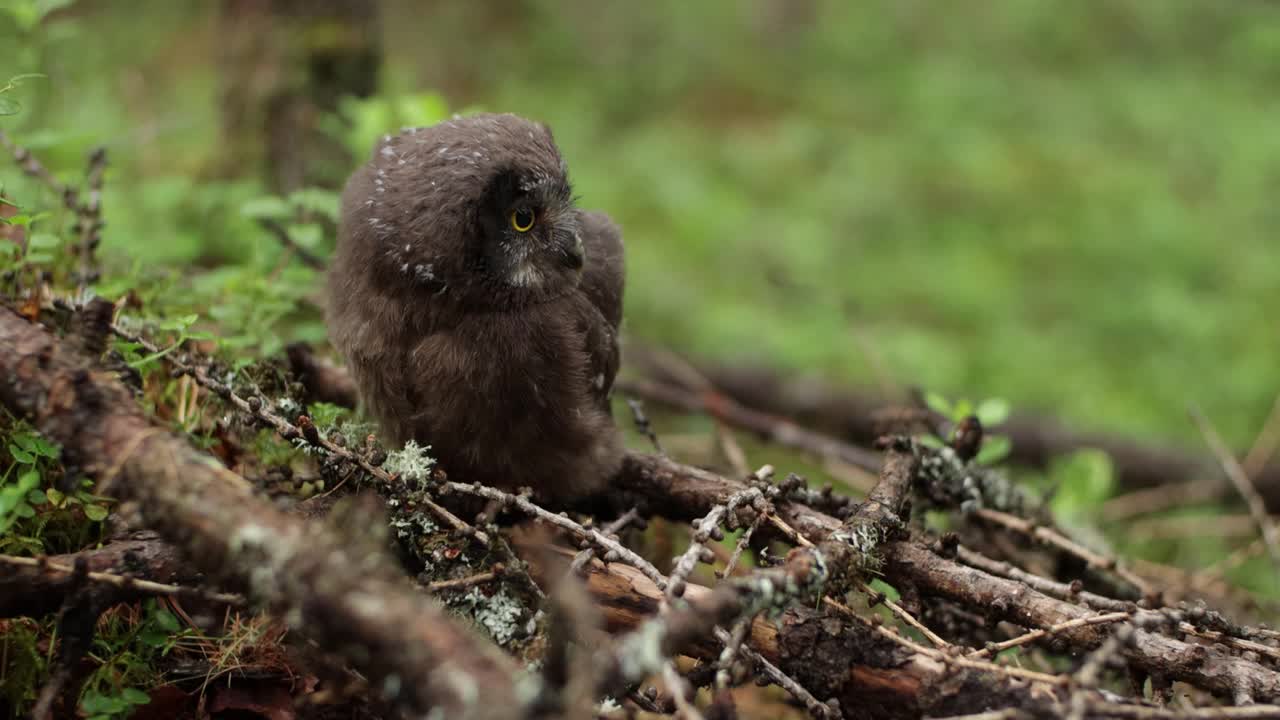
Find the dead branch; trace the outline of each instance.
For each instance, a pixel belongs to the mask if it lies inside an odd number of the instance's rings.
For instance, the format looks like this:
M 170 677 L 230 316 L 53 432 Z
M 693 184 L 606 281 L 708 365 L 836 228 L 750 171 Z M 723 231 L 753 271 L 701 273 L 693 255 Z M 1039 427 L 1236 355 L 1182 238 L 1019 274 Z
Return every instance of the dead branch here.
M 842 463 L 871 472 L 878 471 L 879 459 L 875 453 L 808 430 L 786 419 L 748 408 L 711 388 L 696 392 L 662 383 L 641 379 L 619 381 L 618 390 L 670 407 L 675 407 L 687 412 L 703 412 L 727 425 L 743 429 L 775 444 L 809 453 L 824 460 Z
M 1092 616 L 1091 610 L 1043 594 L 1019 582 L 994 576 L 944 558 L 917 543 L 898 542 L 884 548 L 886 579 L 892 583 L 912 584 L 922 593 L 948 599 L 969 607 L 982 609 L 989 615 L 1029 628 L 1049 629 L 1067 621 Z M 1125 655 L 1129 662 L 1149 673 L 1189 683 L 1240 704 L 1280 699 L 1280 675 L 1271 669 L 1211 647 L 1179 641 L 1151 630 L 1138 629 Z M 1098 647 L 1106 637 L 1105 630 L 1095 625 L 1086 625 L 1055 634 L 1077 650 L 1089 650 Z
M 465 630 L 409 584 L 390 562 L 377 556 L 350 557 L 349 542 L 333 530 L 289 517 L 255 495 L 249 483 L 148 421 L 125 386 L 69 351 L 49 332 L 6 309 L 0 312 L 0 402 L 63 446 L 64 458 L 77 464 L 98 481 L 100 491 L 135 504 L 148 524 L 185 550 L 197 567 L 244 587 L 252 603 L 275 610 L 323 646 L 335 650 L 372 679 L 394 703 L 414 714 L 438 707 L 452 717 L 511 717 L 531 699 L 518 695 L 513 661 Z M 478 686 L 486 689 L 483 703 L 475 691 Z
M 64 597 L 73 587 L 69 573 L 83 559 L 90 581 L 106 577 L 120 578 L 113 589 L 104 589 L 116 603 L 154 594 L 148 587 L 148 582 L 169 587 L 178 587 L 172 583 L 193 583 L 200 578 L 189 563 L 184 562 L 173 546 L 159 540 L 153 532 L 136 533 L 131 539 L 112 542 L 98 549 L 40 559 L 14 558 L 0 561 L 0 617 L 39 617 L 58 610 Z
M 1045 595 L 1020 582 L 999 577 L 947 560 L 914 541 L 894 541 L 881 547 L 886 581 L 915 587 L 922 594 L 945 598 L 967 607 L 1031 628 L 1049 629 L 1067 621 L 1093 615 L 1088 608 Z M 1272 700 L 1280 698 L 1280 676 L 1272 668 L 1203 645 L 1187 643 L 1146 630 L 1139 630 L 1126 657 L 1134 664 L 1154 674 L 1167 676 L 1233 699 Z M 621 476 L 628 490 L 649 498 L 655 508 L 680 516 L 701 511 L 741 490 L 745 485 L 704 471 L 684 467 L 665 459 L 630 455 Z M 801 505 L 780 504 L 778 513 L 812 539 L 824 539 L 842 526 L 837 520 Z M 1098 628 L 1088 625 L 1057 634 L 1075 648 L 1086 651 L 1098 646 L 1104 638 Z
M 787 419 L 804 427 L 822 430 L 852 443 L 868 447 L 884 432 L 880 411 L 894 403 L 880 395 L 842 388 L 811 378 L 788 377 L 765 367 L 734 366 L 697 362 L 692 364 L 721 393 L 746 408 Z M 1120 484 L 1130 490 L 1216 478 L 1218 497 L 1228 497 L 1232 490 L 1218 472 L 1212 458 L 1173 447 L 1148 444 L 1106 434 L 1072 431 L 1050 417 L 1018 413 L 994 430 L 1012 440 L 1012 463 L 1045 469 L 1053 458 L 1082 448 L 1095 448 L 1110 455 Z M 1250 474 L 1271 511 L 1280 510 L 1280 462 L 1273 461 Z M 685 387 L 685 383 L 646 360 L 646 349 L 633 343 L 627 347 L 627 365 L 641 370 L 647 377 Z
M 772 621 L 761 616 L 752 621 L 743 647 L 801 682 L 806 693 L 837 698 L 848 716 L 879 718 L 912 718 L 986 707 L 997 704 L 1044 706 L 1051 693 L 1037 697 L 1030 685 L 1009 679 L 997 665 L 987 664 L 995 673 L 967 667 L 952 668 L 937 658 L 916 655 L 878 632 L 871 623 L 853 625 L 805 607 L 793 607 Z M 594 560 L 584 568 L 587 589 L 600 608 L 607 629 L 613 632 L 641 632 L 658 612 L 665 593 L 631 566 Z M 723 597 L 719 590 L 689 583 L 684 599 L 705 614 L 716 615 L 715 597 Z M 686 652 L 711 661 L 720 657 L 719 644 L 704 636 L 672 652 Z M 562 564 L 553 568 L 534 561 L 534 575 L 540 578 L 553 577 L 572 559 L 572 550 L 558 549 Z M 539 556 L 533 549 L 521 544 L 522 555 Z

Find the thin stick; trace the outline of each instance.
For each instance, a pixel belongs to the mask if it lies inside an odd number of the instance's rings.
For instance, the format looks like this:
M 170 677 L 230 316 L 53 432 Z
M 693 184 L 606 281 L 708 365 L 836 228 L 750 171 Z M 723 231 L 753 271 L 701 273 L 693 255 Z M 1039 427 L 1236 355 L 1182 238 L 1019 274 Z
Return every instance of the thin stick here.
M 1094 551 L 1070 539 L 1055 529 L 1038 524 L 1028 519 L 990 508 L 979 508 L 974 511 L 974 515 L 988 521 L 1032 537 L 1081 559 L 1088 565 L 1095 568 L 1114 572 L 1119 578 L 1132 585 L 1145 597 L 1153 594 L 1150 584 L 1144 579 L 1132 572 L 1120 566 L 1117 560 Z
M 1245 501 L 1249 510 L 1260 530 L 1274 565 L 1280 570 L 1280 532 L 1267 512 L 1265 502 L 1252 483 L 1248 474 L 1232 454 L 1216 430 L 1199 409 L 1193 406 L 1189 410 L 1191 417 L 1237 491 Z
M 466 577 L 432 582 L 423 587 L 431 592 L 440 592 L 440 591 L 461 589 L 489 582 L 496 579 L 502 574 L 499 570 L 479 573 Z
M 86 576 L 89 580 L 114 586 L 123 589 L 135 589 L 152 595 L 171 596 L 196 596 L 220 603 L 241 606 L 246 603 L 245 598 L 236 594 L 207 592 L 199 589 L 179 586 L 140 579 L 114 573 L 90 571 Z M 30 567 L 62 574 L 70 575 L 74 573 L 74 568 L 44 559 L 23 557 L 0 554 L 0 563 L 22 567 Z
M 1060 632 L 1083 626 L 1112 623 L 1130 619 L 1132 615 L 1127 612 L 1115 612 L 1089 617 L 1078 618 L 1060 623 L 1047 628 L 1033 630 L 1017 637 L 997 643 L 990 643 L 985 648 L 972 651 L 966 655 L 971 658 L 980 658 L 990 656 L 1011 648 L 1027 644 Z
M 1269 415 L 1250 450 L 1241 464 L 1249 478 L 1257 478 L 1280 446 L 1280 394 L 1278 394 L 1272 407 Z
M 910 626 L 922 633 L 934 646 L 945 649 L 952 645 L 939 636 L 904 608 L 890 599 L 883 593 L 874 589 L 871 585 L 864 582 L 860 586 L 865 592 L 872 596 L 872 599 L 878 601 L 874 604 L 883 604 L 896 616 Z

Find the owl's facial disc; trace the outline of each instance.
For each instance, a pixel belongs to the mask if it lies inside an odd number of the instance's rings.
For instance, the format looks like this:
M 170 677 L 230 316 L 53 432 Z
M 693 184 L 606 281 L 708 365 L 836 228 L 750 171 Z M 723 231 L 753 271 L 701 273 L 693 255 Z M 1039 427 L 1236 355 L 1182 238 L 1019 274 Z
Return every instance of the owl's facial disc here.
M 575 214 L 568 208 L 531 208 L 521 204 L 509 213 L 508 228 L 501 244 L 504 248 L 507 284 L 517 288 L 538 288 L 548 285 L 562 286 L 568 288 L 576 286 L 585 261 L 584 249 L 578 229 Z
M 571 202 L 567 183 L 562 176 L 552 176 L 542 173 L 524 175 L 511 171 L 495 178 L 482 220 L 485 229 L 484 254 L 490 276 L 521 295 L 533 300 L 555 296 L 577 287 L 585 260 L 583 244 L 579 233 L 577 213 Z

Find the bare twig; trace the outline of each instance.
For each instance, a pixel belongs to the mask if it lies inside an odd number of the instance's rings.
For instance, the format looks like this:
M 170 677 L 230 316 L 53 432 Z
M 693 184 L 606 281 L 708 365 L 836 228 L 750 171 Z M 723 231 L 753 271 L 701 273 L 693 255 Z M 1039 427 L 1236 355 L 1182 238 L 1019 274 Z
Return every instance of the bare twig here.
M 1273 564 L 1280 570 L 1280 532 L 1268 513 L 1263 499 L 1251 481 L 1249 475 L 1227 447 L 1217 431 L 1199 409 L 1192 407 L 1189 412 L 1207 443 L 1235 488 L 1245 502 L 1260 530 Z
M 86 184 L 87 198 L 76 206 L 79 241 L 78 251 L 79 259 L 79 270 L 77 274 L 77 285 L 81 291 L 90 284 L 97 280 L 99 274 L 95 259 L 96 251 L 101 239 L 102 219 L 102 188 L 107 159 L 106 148 L 100 147 L 91 152 L 86 175 Z
M 1154 590 L 1146 580 L 1120 565 L 1117 560 L 1092 550 L 1068 538 L 1056 529 L 1037 524 L 1032 520 L 989 508 L 976 508 L 973 514 L 985 520 L 1043 542 L 1078 558 L 1091 567 L 1115 573 L 1120 579 L 1129 584 L 1143 597 L 1154 597 Z
M 627 398 L 626 402 L 632 414 L 633 420 L 637 431 L 647 438 L 657 453 L 665 457 L 666 453 L 657 435 L 653 429 L 651 422 L 644 410 L 643 405 L 640 401 L 631 398 Z
M 1241 464 L 1249 478 L 1256 478 L 1261 474 L 1280 446 L 1280 395 L 1278 393 L 1267 419 Z
M 873 472 L 879 467 L 879 459 L 876 454 L 824 435 L 807 430 L 783 418 L 765 414 L 740 405 L 727 396 L 709 387 L 697 390 L 682 388 L 641 379 L 628 379 L 618 383 L 625 392 L 689 412 L 704 412 L 726 425 L 754 433 L 772 443 L 809 453 L 825 460 L 834 461 Z
M 1052 636 L 1057 633 L 1088 625 L 1105 624 L 1123 621 L 1133 618 L 1129 612 L 1113 612 L 1089 617 L 1083 617 L 1070 620 L 1042 629 L 1036 629 L 1008 640 L 996 643 L 991 643 L 982 649 L 969 652 L 967 656 L 971 658 L 978 658 L 992 656 L 1008 649 L 1040 640 Z
M 325 261 L 308 249 L 303 247 L 293 240 L 284 226 L 274 220 L 267 218 L 260 218 L 259 225 L 270 232 L 286 249 L 300 259 L 305 265 L 314 270 L 323 271 L 326 267 Z
M 587 528 L 563 514 L 554 513 L 533 502 L 527 497 L 510 493 L 482 485 L 447 481 L 439 485 L 443 491 L 470 495 L 500 502 L 507 507 L 514 507 L 525 514 L 566 531 L 576 538 L 590 542 L 605 552 L 606 560 L 620 561 L 637 568 L 662 588 L 666 589 L 667 579 L 651 563 L 613 538 L 594 528 Z
M 1119 656 L 1123 649 L 1133 640 L 1134 630 L 1131 625 L 1122 625 L 1116 629 L 1100 646 L 1090 653 L 1072 679 L 1075 686 L 1069 704 L 1068 720 L 1084 720 L 1089 707 L 1090 696 L 1098 684 L 1102 673 L 1108 663 Z
M 679 675 L 671 661 L 665 661 L 662 670 L 662 677 L 676 705 L 676 716 L 685 720 L 703 720 L 703 716 L 689 700 L 691 689 L 686 680 Z
M 871 597 L 872 604 L 883 604 L 896 616 L 908 625 L 916 629 L 936 647 L 945 649 L 952 645 L 935 633 L 905 609 L 866 583 L 860 583 L 861 589 Z
M 437 581 L 424 585 L 425 589 L 433 593 L 442 591 L 462 589 L 490 582 L 501 577 L 504 567 L 499 563 L 493 570 L 455 579 Z
M 73 192 L 70 187 L 60 181 L 26 148 L 15 143 L 4 131 L 0 129 L 0 145 L 10 152 L 24 174 L 40 181 L 61 198 L 67 198 L 69 192 Z
M 214 602 L 232 605 L 245 605 L 244 597 L 237 594 L 208 592 L 199 588 L 185 587 L 151 581 L 108 572 L 86 572 L 85 576 L 88 580 L 113 586 L 123 590 L 134 590 L 148 595 L 169 596 L 198 597 Z M 34 568 L 44 572 L 68 575 L 76 572 L 75 568 L 53 562 L 45 558 L 31 558 L 8 555 L 0 555 L 0 564 L 21 567 Z

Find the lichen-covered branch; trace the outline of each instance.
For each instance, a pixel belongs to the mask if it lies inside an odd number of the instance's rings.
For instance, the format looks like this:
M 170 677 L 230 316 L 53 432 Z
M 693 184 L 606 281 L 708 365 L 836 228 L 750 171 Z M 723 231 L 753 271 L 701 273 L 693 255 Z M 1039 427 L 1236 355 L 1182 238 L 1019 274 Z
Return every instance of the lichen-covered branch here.
M 293 627 L 345 657 L 397 705 L 416 715 L 438 707 L 450 717 L 490 718 L 515 716 L 537 693 L 523 691 L 513 661 L 462 627 L 411 585 L 389 561 L 375 553 L 352 554 L 353 543 L 335 530 L 288 516 L 257 496 L 250 484 L 170 433 L 149 423 L 124 385 L 68 349 L 53 334 L 5 308 L 0 311 L 0 401 L 12 412 L 31 421 L 42 433 L 63 446 L 63 456 L 97 479 L 100 491 L 136 505 L 148 525 L 185 550 L 197 567 L 244 589 L 252 602 L 280 613 Z
M 968 607 L 981 608 L 989 615 L 1030 628 L 1049 629 L 1071 620 L 1093 616 L 1091 609 L 1051 597 L 1013 580 L 994 576 L 947 559 L 914 542 L 896 542 L 884 547 L 886 579 L 890 582 L 910 583 L 923 593 L 948 599 Z M 1280 701 L 1280 674 L 1260 664 L 1206 645 L 1183 642 L 1151 630 L 1138 629 L 1125 653 L 1126 660 L 1147 672 L 1185 682 L 1239 702 L 1242 697 L 1254 701 Z M 1054 634 L 1075 649 L 1089 650 L 1100 646 L 1107 636 L 1105 626 L 1083 625 Z

